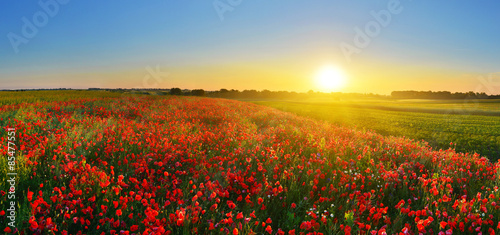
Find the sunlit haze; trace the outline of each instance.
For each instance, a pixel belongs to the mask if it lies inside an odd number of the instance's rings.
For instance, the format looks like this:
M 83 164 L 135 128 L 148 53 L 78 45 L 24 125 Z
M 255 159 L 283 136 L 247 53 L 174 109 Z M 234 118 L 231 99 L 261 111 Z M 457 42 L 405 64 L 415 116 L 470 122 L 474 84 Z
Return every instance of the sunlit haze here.
M 317 83 L 317 87 L 320 91 L 324 92 L 328 92 L 341 91 L 346 82 L 346 76 L 340 68 L 330 65 L 321 68 L 317 73 L 315 77 Z

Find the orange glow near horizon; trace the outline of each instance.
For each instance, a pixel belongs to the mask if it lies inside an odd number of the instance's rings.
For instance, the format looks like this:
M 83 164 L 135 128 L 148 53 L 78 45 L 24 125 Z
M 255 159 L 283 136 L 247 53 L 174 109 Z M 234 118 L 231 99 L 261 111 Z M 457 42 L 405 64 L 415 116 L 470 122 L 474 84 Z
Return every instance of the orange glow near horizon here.
M 177 66 L 160 65 L 160 71 L 169 74 L 159 81 L 151 80 L 147 84 L 154 87 L 145 87 L 143 80 L 149 73 L 144 67 L 111 69 L 97 72 L 73 71 L 45 74 L 25 72 L 23 76 L 12 78 L 7 77 L 3 85 L 7 87 L 19 84 L 24 87 L 54 88 L 48 84 L 58 83 L 58 87 L 83 89 L 91 87 L 110 88 L 169 88 L 178 87 L 184 89 L 203 89 L 209 91 L 222 89 L 251 90 L 291 91 L 306 92 L 310 90 L 323 92 L 366 93 L 372 93 L 388 95 L 393 91 L 409 90 L 465 92 L 473 90 L 480 85 L 479 75 L 457 70 L 424 67 L 420 66 L 390 63 L 372 60 L 361 60 L 351 64 L 342 63 L 338 58 L 319 55 L 312 55 L 305 58 L 287 58 L 265 61 L 250 61 L 201 65 Z M 483 86 L 478 92 L 490 92 Z

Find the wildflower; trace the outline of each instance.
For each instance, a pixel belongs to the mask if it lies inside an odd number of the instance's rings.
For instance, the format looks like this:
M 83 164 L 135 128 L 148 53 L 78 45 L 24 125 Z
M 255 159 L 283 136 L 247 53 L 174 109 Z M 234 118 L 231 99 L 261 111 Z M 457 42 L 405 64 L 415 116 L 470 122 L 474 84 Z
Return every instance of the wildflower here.
M 270 234 L 272 234 L 272 229 L 270 225 L 268 225 L 265 230 L 267 232 Z

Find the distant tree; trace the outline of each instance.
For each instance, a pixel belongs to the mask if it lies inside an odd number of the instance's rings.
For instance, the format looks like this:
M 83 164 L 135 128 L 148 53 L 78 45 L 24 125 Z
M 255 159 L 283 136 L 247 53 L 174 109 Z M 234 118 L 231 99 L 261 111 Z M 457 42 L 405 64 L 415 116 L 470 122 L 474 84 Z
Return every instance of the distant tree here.
M 264 91 L 263 89 L 260 93 L 262 98 L 271 98 L 272 92 L 266 89 Z
M 482 93 L 470 91 L 465 93 L 461 92 L 452 93 L 448 91 L 439 91 L 435 92 L 431 91 L 394 91 L 390 94 L 392 98 L 401 99 L 484 99 L 491 98 L 486 93 L 482 92 Z
M 196 96 L 205 96 L 205 91 L 202 89 L 196 89 L 191 91 L 191 95 Z
M 258 96 L 256 95 L 260 94 L 255 90 L 245 90 L 242 92 L 242 96 L 245 98 L 254 98 Z
M 181 95 L 183 94 L 181 89 L 179 88 L 173 88 L 170 90 L 170 94 L 173 95 Z

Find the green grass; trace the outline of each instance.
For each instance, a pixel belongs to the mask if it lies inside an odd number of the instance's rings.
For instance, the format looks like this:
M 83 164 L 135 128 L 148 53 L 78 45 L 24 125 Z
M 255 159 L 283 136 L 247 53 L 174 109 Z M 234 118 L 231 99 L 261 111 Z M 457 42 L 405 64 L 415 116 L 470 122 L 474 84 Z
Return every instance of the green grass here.
M 500 159 L 500 100 L 405 100 L 401 101 L 393 100 L 358 100 L 340 101 L 316 100 L 312 99 L 301 101 L 269 100 L 255 100 L 250 102 L 305 116 L 327 121 L 332 123 L 354 127 L 358 129 L 373 130 L 383 135 L 404 136 L 418 140 L 425 140 L 432 146 L 436 148 L 448 149 L 451 142 L 457 151 L 472 153 L 476 153 L 489 158 L 492 162 Z
M 0 106 L 7 105 L 13 105 L 27 103 L 49 102 L 54 101 L 66 101 L 76 99 L 91 99 L 109 97 L 119 97 L 123 94 L 117 92 L 99 91 L 75 90 L 42 90 L 38 91 L 34 90 L 28 91 L 0 91 Z

